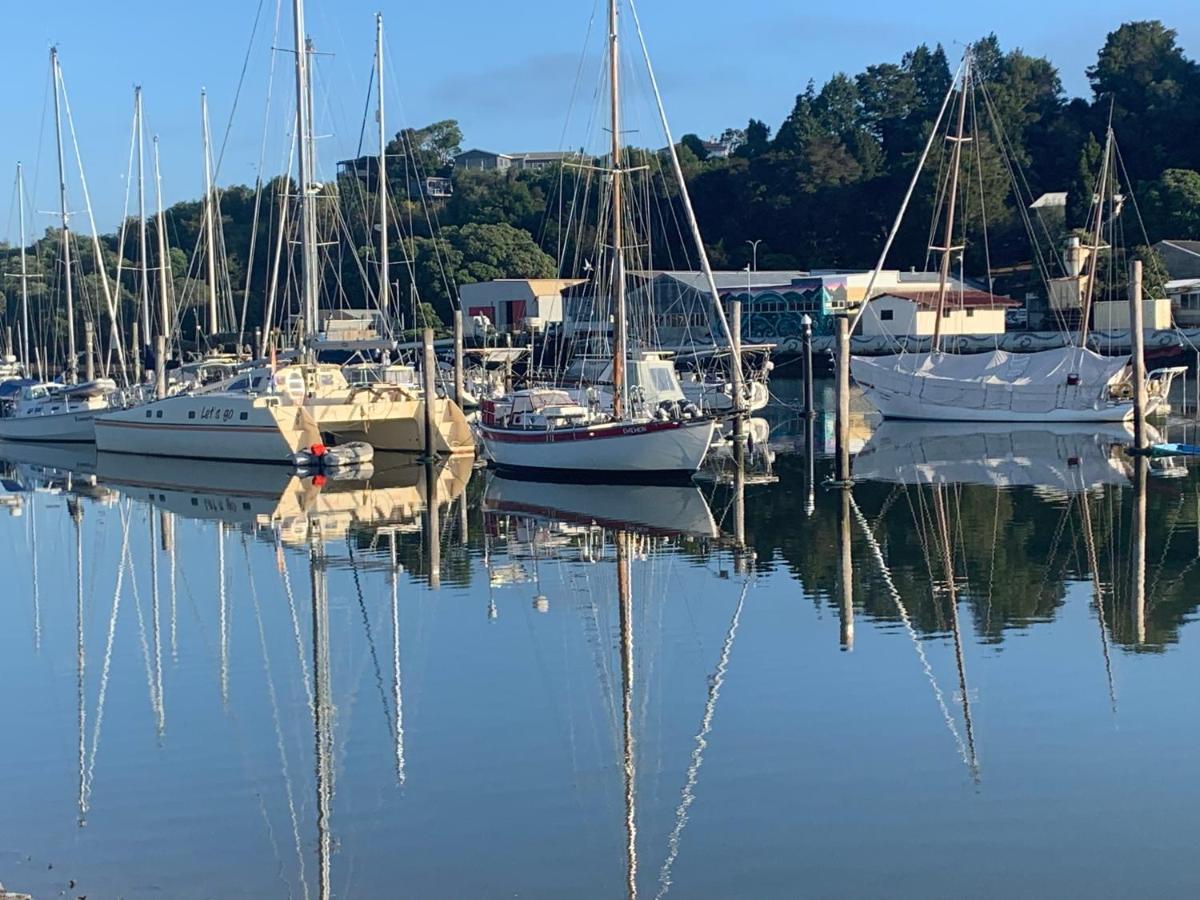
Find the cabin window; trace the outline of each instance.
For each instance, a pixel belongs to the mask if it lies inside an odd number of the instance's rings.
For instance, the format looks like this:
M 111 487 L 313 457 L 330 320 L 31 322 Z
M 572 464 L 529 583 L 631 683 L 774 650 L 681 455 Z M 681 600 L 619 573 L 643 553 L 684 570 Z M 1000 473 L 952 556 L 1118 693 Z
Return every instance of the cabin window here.
M 942 317 L 945 318 L 949 318 L 951 315 L 951 310 L 947 309 L 946 309 L 942 311 Z
M 974 309 L 967 309 L 966 312 L 966 316 L 968 317 L 972 317 L 976 314 Z
M 188 419 L 195 419 L 196 415 L 196 413 L 193 409 L 188 412 Z
M 151 418 L 152 414 L 152 410 L 146 410 L 145 417 L 147 418 Z
M 240 416 L 239 415 L 240 420 L 244 421 L 248 419 L 248 412 L 244 411 L 242 413 L 241 411 Z
M 161 409 L 156 411 L 156 418 L 162 419 L 161 418 L 163 417 L 163 413 Z
M 249 378 L 239 378 L 231 383 L 225 390 L 232 391 L 246 391 L 249 387 Z
M 884 321 L 890 321 L 894 319 L 894 310 L 889 309 L 885 309 L 880 311 L 880 319 Z
M 674 390 L 675 386 L 671 372 L 665 369 L 656 367 L 650 369 L 651 382 L 655 389 L 660 392 L 669 392 Z

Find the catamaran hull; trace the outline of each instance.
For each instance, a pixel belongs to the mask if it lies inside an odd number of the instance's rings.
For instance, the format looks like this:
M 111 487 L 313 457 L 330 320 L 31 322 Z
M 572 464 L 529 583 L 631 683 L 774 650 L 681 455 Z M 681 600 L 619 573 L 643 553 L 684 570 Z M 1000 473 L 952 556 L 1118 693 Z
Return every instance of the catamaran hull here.
M 503 429 L 481 426 L 481 435 L 492 464 L 501 471 L 525 475 L 585 480 L 603 478 L 622 479 L 645 479 L 688 478 L 699 469 L 708 451 L 715 425 L 714 420 L 705 419 L 697 421 L 629 423 L 549 430 Z
M 1098 408 L 1082 409 L 1060 408 L 1034 412 L 1024 412 L 1007 409 L 984 409 L 936 404 L 920 401 L 910 396 L 893 394 L 860 384 L 865 397 L 885 419 L 962 422 L 1098 423 L 1126 421 L 1133 416 L 1132 402 L 1115 402 Z
M 321 439 L 312 421 L 297 408 L 266 404 L 263 400 L 195 395 L 169 398 L 129 409 L 108 413 L 96 420 L 95 439 L 100 452 L 199 459 L 277 463 L 290 463 L 292 453 Z
M 99 410 L 81 410 L 72 412 L 0 418 L 0 440 L 54 443 L 92 443 L 95 439 L 95 421 Z

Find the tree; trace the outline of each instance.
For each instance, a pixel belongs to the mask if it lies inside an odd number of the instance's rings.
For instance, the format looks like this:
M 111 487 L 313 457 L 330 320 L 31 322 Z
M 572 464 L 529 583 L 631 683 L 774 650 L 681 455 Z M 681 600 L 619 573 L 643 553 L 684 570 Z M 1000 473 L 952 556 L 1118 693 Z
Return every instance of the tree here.
M 1157 179 L 1149 184 L 1143 191 L 1143 206 L 1150 240 L 1171 239 L 1200 239 L 1200 172 L 1187 169 L 1168 169 Z
M 698 161 L 703 161 L 708 158 L 708 151 L 703 140 L 697 135 L 693 133 L 687 133 L 681 137 L 679 144 L 692 152 Z

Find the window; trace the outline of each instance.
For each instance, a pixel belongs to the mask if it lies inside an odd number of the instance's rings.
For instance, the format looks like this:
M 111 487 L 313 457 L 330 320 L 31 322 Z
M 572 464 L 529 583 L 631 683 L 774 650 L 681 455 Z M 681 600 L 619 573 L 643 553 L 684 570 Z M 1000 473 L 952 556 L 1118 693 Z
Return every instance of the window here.
M 951 315 L 951 310 L 949 309 L 944 309 L 942 313 L 942 317 L 945 318 L 949 318 Z
M 972 317 L 976 314 L 974 309 L 967 309 L 966 312 L 966 316 L 968 317 Z
M 244 421 L 248 419 L 248 412 L 244 411 L 240 413 L 240 420 Z
M 196 414 L 195 410 L 190 410 L 188 413 L 188 419 L 195 419 L 196 415 Z
M 884 321 L 890 321 L 894 319 L 894 311 L 889 309 L 885 309 L 880 311 L 880 319 Z

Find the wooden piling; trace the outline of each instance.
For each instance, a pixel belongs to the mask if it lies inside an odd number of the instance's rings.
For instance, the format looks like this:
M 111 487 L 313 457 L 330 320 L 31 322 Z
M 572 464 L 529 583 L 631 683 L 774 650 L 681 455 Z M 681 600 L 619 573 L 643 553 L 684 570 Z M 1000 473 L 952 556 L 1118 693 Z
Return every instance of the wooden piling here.
M 1142 262 L 1134 259 L 1131 264 L 1129 292 L 1132 377 L 1133 381 L 1134 429 L 1134 449 L 1140 451 L 1145 449 L 1148 445 L 1145 420 L 1148 401 L 1146 386 L 1146 375 L 1144 353 L 1143 308 L 1142 297 Z
M 840 527 L 840 645 L 842 650 L 849 651 L 853 649 L 854 641 L 853 575 L 851 545 L 851 494 L 848 487 L 841 490 Z
M 424 431 L 423 454 L 425 459 L 430 460 L 437 458 L 436 445 L 436 406 L 435 361 L 433 341 L 433 332 L 431 328 L 425 328 L 422 335 L 423 351 L 422 371 L 424 394 Z
M 744 441 L 745 414 L 746 404 L 743 395 L 743 382 L 741 342 L 742 302 L 735 298 L 730 300 L 730 312 L 729 319 L 732 357 L 731 362 L 731 381 L 733 421 L 733 434 L 736 441 Z
M 455 308 L 454 316 L 454 400 L 460 407 L 464 406 L 464 328 L 463 315 L 460 308 Z
M 166 363 L 167 343 L 165 335 L 158 335 L 156 338 L 154 367 L 155 381 L 155 395 L 158 400 L 166 397 L 167 390 L 166 371 Z
M 814 398 L 812 340 L 812 321 L 810 315 L 804 314 L 802 322 L 802 341 L 803 353 L 802 362 L 804 395 L 803 400 L 803 413 L 808 418 L 812 418 L 815 414 Z
M 94 381 L 95 376 L 94 361 L 95 357 L 94 350 L 94 325 L 90 320 L 85 323 L 85 377 L 88 382 Z
M 838 316 L 837 324 L 836 366 L 837 370 L 836 385 L 836 464 L 835 481 L 842 483 L 850 482 L 849 436 L 850 386 L 850 344 L 848 319 L 844 316 Z

